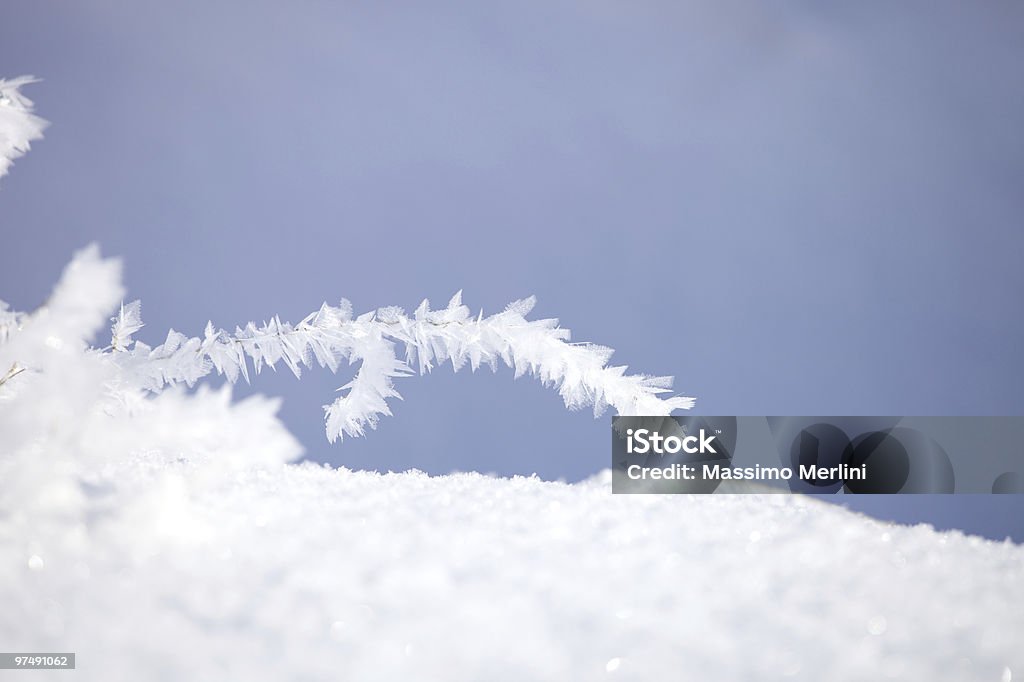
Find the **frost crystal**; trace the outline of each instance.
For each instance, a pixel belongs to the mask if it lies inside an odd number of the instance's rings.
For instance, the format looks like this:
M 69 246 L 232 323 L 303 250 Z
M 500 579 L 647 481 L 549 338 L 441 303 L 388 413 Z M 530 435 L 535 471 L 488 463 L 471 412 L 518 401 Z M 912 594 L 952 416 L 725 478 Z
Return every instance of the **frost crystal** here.
M 5 176 L 14 160 L 29 150 L 31 141 L 40 139 L 47 124 L 44 120 L 34 115 L 32 102 L 19 91 L 22 86 L 34 82 L 34 78 L 26 76 L 10 80 L 0 79 L 0 177 Z
M 607 366 L 613 350 L 590 343 L 570 343 L 570 332 L 553 319 L 527 320 L 536 300 L 532 297 L 514 302 L 498 314 L 472 316 L 459 291 L 443 309 L 433 310 L 425 299 L 411 316 L 399 307 L 385 307 L 353 318 L 351 305 L 345 300 L 335 307 L 325 304 L 295 325 L 274 317 L 260 325 L 249 323 L 231 333 L 208 323 L 202 337 L 189 337 L 171 329 L 162 343 L 154 348 L 131 337 L 143 327 L 140 301 L 122 304 L 112 321 L 110 346 L 102 351 L 90 351 L 89 357 L 108 374 L 104 381 L 110 402 L 124 406 L 139 402 L 138 391 L 157 393 L 176 383 L 191 386 L 214 370 L 232 382 L 258 374 L 264 368 L 284 364 L 299 378 L 303 369 L 318 365 L 336 373 L 343 361 L 361 365 L 354 378 L 339 389 L 343 394 L 325 408 L 328 440 L 363 435 L 367 427 L 375 428 L 380 417 L 391 415 L 387 400 L 400 397 L 393 381 L 449 363 L 456 371 L 468 365 L 473 372 L 484 364 L 495 370 L 500 363 L 513 369 L 516 377 L 528 374 L 557 390 L 569 410 L 591 406 L 598 417 L 609 405 L 619 414 L 663 415 L 693 406 L 692 397 L 665 397 L 673 378 L 626 374 L 625 366 Z M 49 302 L 31 316 L 8 311 L 5 304 L 0 310 L 0 361 L 39 372 L 47 365 L 40 348 L 84 347 L 122 295 L 119 263 L 101 258 L 95 245 L 75 255 Z

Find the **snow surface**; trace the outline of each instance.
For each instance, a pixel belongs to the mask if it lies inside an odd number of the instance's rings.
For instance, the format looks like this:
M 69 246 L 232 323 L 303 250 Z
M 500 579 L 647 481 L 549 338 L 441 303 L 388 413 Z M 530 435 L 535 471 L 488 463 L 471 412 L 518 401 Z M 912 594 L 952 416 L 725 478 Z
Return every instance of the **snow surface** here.
M 498 479 L 471 473 L 432 477 L 417 472 L 377 474 L 303 464 L 272 467 L 220 466 L 210 458 L 169 458 L 151 451 L 110 466 L 89 479 L 86 514 L 76 523 L 18 523 L 18 509 L 2 510 L 0 640 L 7 651 L 76 651 L 78 672 L 31 673 L 32 679 L 133 680 L 358 680 L 821 679 L 1008 680 L 1024 671 L 1024 547 L 930 529 L 889 525 L 801 496 L 612 496 L 608 472 L 574 486 L 531 478 Z

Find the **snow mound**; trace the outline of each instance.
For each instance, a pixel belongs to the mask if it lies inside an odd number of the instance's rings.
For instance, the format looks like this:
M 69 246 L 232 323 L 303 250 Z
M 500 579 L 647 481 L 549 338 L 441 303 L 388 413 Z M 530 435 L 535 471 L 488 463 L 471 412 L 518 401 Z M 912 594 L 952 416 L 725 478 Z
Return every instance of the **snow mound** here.
M 80 514 L 27 513 L 5 504 L 0 509 L 0 637 L 7 651 L 76 651 L 78 680 L 364 680 L 831 679 L 1008 680 L 1024 671 L 1024 547 L 918 527 L 891 526 L 801 496 L 612 496 L 609 472 L 575 485 L 526 478 L 499 479 L 471 473 L 433 477 L 417 472 L 377 474 L 305 464 L 226 465 L 216 458 L 151 450 L 106 466 L 88 478 Z M 33 679 L 64 679 L 68 672 L 33 672 Z

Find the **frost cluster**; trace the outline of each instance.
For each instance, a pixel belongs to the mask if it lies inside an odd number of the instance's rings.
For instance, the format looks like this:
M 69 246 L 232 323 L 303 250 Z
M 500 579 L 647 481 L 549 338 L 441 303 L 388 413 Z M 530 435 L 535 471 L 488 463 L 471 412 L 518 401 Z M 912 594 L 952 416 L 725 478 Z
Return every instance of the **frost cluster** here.
M 275 317 L 261 325 L 250 323 L 230 333 L 207 324 L 203 337 L 189 337 L 170 329 L 164 342 L 154 348 L 131 337 L 143 326 L 140 302 L 121 304 L 113 321 L 110 346 L 97 350 L 85 347 L 110 309 L 117 307 L 122 291 L 116 261 L 102 259 L 95 245 L 76 254 L 49 302 L 33 315 L 10 312 L 3 303 L 0 312 L 0 366 L 11 367 L 5 381 L 14 382 L 14 375 L 27 371 L 21 383 L 47 372 L 54 346 L 85 353 L 102 373 L 107 413 L 119 406 L 131 410 L 141 402 L 140 392 L 156 393 L 176 384 L 192 385 L 214 370 L 232 382 L 281 363 L 299 377 L 303 368 L 316 364 L 336 372 L 344 361 L 361 364 L 354 378 L 340 389 L 343 395 L 325 407 L 327 438 L 363 435 L 366 427 L 375 428 L 381 415 L 391 415 L 387 399 L 400 397 L 393 380 L 411 375 L 414 367 L 422 374 L 447 361 L 455 368 L 508 365 L 518 377 L 526 373 L 557 389 L 569 410 L 592 405 L 596 417 L 610 405 L 618 414 L 663 415 L 693 406 L 693 398 L 663 397 L 673 378 L 626 374 L 626 366 L 607 366 L 612 349 L 587 343 L 569 343 L 570 333 L 554 319 L 526 320 L 536 300 L 532 297 L 514 302 L 499 313 L 484 318 L 482 312 L 473 318 L 457 292 L 444 309 L 434 311 L 425 299 L 410 317 L 399 307 L 385 307 L 353 318 L 351 303 L 344 300 L 337 306 L 324 305 L 294 326 Z M 398 358 L 396 346 L 404 347 L 404 358 Z
M 32 77 L 20 77 L 9 80 L 0 78 L 0 177 L 5 176 L 14 160 L 29 150 L 31 142 L 42 138 L 42 133 L 47 124 L 44 120 L 34 115 L 32 102 L 19 91 L 22 86 L 35 81 Z

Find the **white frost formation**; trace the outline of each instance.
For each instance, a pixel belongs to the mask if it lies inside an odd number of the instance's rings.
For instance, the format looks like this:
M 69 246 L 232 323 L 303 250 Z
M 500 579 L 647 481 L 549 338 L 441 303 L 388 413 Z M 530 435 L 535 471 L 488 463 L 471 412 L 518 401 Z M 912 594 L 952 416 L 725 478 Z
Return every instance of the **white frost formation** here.
M 694 405 L 691 397 L 658 397 L 668 391 L 673 378 L 625 374 L 626 366 L 606 366 L 613 350 L 592 344 L 569 343 L 570 332 L 553 319 L 531 321 L 526 319 L 535 302 L 533 297 L 515 302 L 496 315 L 471 317 L 458 292 L 444 309 L 433 311 L 425 299 L 410 318 L 400 307 L 381 308 L 353 319 L 351 303 L 344 300 L 335 308 L 326 304 L 294 326 L 275 317 L 260 326 L 249 323 L 232 334 L 208 324 L 203 337 L 188 337 L 170 329 L 164 343 L 154 348 L 131 338 L 143 325 L 139 301 L 122 306 L 113 321 L 111 347 L 90 354 L 96 363 L 109 365 L 117 372 L 106 381 L 108 392 L 118 403 L 138 403 L 138 389 L 155 393 L 180 382 L 190 386 L 214 369 L 232 382 L 250 378 L 250 361 L 254 372 L 282 362 L 299 378 L 303 366 L 321 365 L 336 373 L 342 361 L 362 363 L 353 380 L 341 388 L 347 392 L 325 408 L 327 438 L 364 435 L 366 425 L 375 429 L 380 415 L 391 415 L 386 399 L 399 397 L 392 380 L 409 375 L 415 365 L 421 374 L 449 360 L 456 371 L 468 364 L 474 372 L 484 363 L 496 370 L 499 361 L 514 369 L 516 378 L 527 373 L 556 388 L 569 410 L 591 405 L 597 417 L 610 405 L 619 414 L 665 415 Z M 116 261 L 102 259 L 95 245 L 77 253 L 49 302 L 35 315 L 0 312 L 0 354 L 0 366 L 42 371 L 44 367 L 33 360 L 46 345 L 69 343 L 80 349 L 95 331 L 106 310 L 115 308 L 122 292 Z M 396 342 L 404 345 L 404 361 L 396 356 Z
M 7 173 L 14 160 L 29 150 L 31 141 L 40 139 L 47 124 L 44 120 L 34 115 L 32 102 L 20 92 L 21 86 L 34 82 L 34 78 L 26 76 L 10 80 L 0 79 L 0 179 Z

